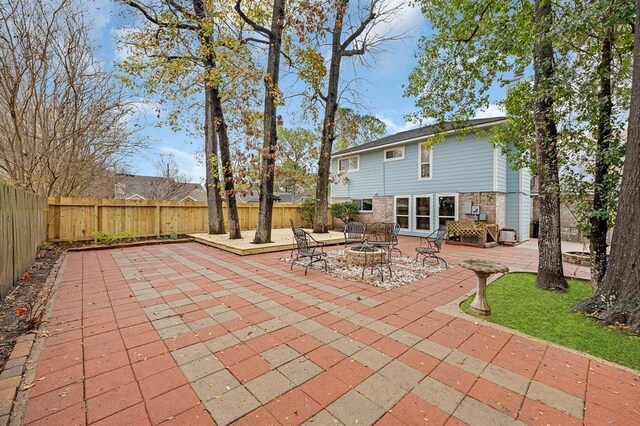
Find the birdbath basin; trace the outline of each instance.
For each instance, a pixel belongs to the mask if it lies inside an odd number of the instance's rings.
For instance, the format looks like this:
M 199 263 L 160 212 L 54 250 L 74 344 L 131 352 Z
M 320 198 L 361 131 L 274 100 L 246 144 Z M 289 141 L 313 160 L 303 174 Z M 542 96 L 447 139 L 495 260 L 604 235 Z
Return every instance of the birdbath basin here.
M 474 271 L 478 279 L 477 291 L 473 301 L 470 306 L 474 311 L 480 315 L 487 316 L 491 314 L 491 310 L 486 299 L 486 279 L 491 275 L 497 273 L 505 273 L 509 271 L 508 267 L 500 263 L 479 259 L 465 259 L 460 264 L 461 267 Z

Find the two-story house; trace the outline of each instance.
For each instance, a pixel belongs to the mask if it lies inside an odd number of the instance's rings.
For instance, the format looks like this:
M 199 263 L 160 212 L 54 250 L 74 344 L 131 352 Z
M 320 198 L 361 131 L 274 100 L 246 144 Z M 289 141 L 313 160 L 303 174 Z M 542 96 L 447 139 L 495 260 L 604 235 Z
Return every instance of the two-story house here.
M 471 131 L 461 136 L 449 122 L 440 127 L 430 126 L 402 132 L 335 153 L 332 160 L 332 173 L 342 175 L 331 186 L 331 202 L 353 199 L 360 211 L 358 220 L 364 223 L 375 222 L 397 222 L 403 235 L 427 235 L 450 220 L 484 220 L 498 225 L 498 229 L 511 228 L 516 230 L 518 242 L 529 240 L 530 202 L 530 172 L 524 169 L 514 170 L 500 150 L 494 147 L 487 136 L 473 129 L 485 130 L 504 122 L 504 117 L 470 120 Z M 444 136 L 444 140 L 433 144 L 434 131 Z

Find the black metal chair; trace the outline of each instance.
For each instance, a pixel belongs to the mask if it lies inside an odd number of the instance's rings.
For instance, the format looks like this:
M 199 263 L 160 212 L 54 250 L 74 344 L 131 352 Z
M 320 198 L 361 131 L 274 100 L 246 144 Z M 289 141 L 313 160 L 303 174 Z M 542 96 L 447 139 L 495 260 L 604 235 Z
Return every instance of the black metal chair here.
M 348 244 L 355 243 L 361 244 L 365 242 L 364 241 L 365 228 L 363 224 L 359 222 L 350 222 L 345 225 L 344 232 L 343 231 L 345 240 L 344 243 L 345 249 Z
M 383 248 L 386 252 L 390 261 L 391 258 L 391 254 L 393 242 L 394 223 L 378 222 L 367 224 L 365 231 L 365 241 L 372 246 Z
M 398 223 L 393 223 L 392 226 L 391 241 L 389 253 L 391 256 L 391 252 L 396 251 L 400 252 L 400 256 L 402 256 L 402 252 L 399 248 L 398 236 L 400 231 L 400 227 Z
M 310 262 L 305 265 L 305 274 L 306 276 L 308 268 L 314 263 L 319 262 L 324 262 L 325 273 L 327 270 L 327 262 L 325 258 L 328 254 L 324 252 L 324 243 L 316 241 L 309 233 L 299 228 L 292 228 L 296 246 L 294 249 L 296 255 L 291 264 L 291 270 L 293 269 L 293 265 L 301 260 L 301 259 L 308 258 Z
M 447 268 L 448 266 L 447 262 L 440 256 L 442 245 L 446 237 L 446 227 L 441 227 L 428 236 L 424 237 L 419 237 L 420 246 L 415 248 L 416 252 L 416 263 L 419 256 L 423 256 L 423 267 L 427 258 L 432 258 L 437 259 L 438 265 L 441 260 Z

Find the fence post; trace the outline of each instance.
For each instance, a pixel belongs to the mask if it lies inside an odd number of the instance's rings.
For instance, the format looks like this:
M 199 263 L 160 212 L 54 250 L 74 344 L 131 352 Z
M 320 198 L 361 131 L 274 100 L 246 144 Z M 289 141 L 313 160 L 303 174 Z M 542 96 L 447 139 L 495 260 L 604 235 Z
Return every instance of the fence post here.
M 159 204 L 157 204 L 155 210 L 155 224 L 154 229 L 155 227 L 155 233 L 158 238 L 161 236 L 161 213 L 160 208 L 161 208 Z
M 94 206 L 94 222 L 93 224 L 94 232 L 100 232 L 99 225 L 99 206 L 100 205 L 96 204 Z

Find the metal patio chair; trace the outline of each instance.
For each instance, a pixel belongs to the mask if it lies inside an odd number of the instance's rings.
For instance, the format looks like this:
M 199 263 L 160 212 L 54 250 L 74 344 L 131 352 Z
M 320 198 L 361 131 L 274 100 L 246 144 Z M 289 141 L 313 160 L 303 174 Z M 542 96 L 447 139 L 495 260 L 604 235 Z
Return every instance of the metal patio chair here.
M 392 251 L 397 251 L 401 254 L 399 255 L 402 256 L 402 252 L 399 248 L 398 235 L 399 237 L 400 227 L 398 223 L 392 223 L 391 243 L 390 246 L 389 252 L 390 256 Z
M 424 237 L 419 237 L 420 246 L 416 247 L 416 263 L 419 256 L 423 256 L 423 267 L 428 257 L 436 259 L 438 263 L 438 265 L 441 260 L 447 268 L 448 266 L 447 262 L 440 256 L 442 245 L 446 237 L 446 227 L 441 227 L 428 236 Z
M 308 269 L 313 263 L 320 262 L 324 262 L 324 269 L 326 273 L 328 266 L 325 258 L 328 254 L 324 252 L 325 243 L 317 241 L 307 232 L 299 228 L 292 228 L 296 247 L 294 249 L 295 257 L 291 264 L 291 271 L 295 263 L 303 264 L 299 262 L 301 259 L 308 258 L 309 262 L 305 265 L 305 276 L 307 273 Z
M 344 243 L 344 247 L 346 248 L 348 244 L 355 243 L 361 244 L 364 243 L 365 228 L 363 224 L 359 222 L 354 221 L 346 224 L 343 232 L 345 240 Z

